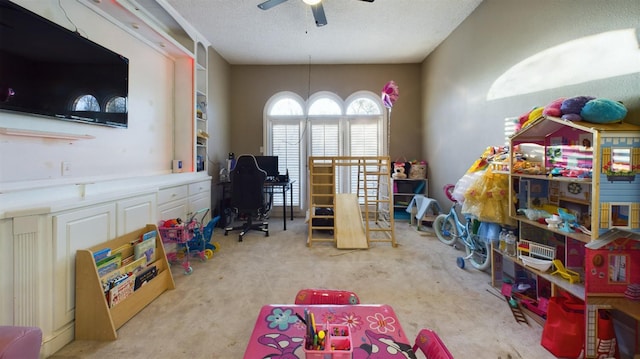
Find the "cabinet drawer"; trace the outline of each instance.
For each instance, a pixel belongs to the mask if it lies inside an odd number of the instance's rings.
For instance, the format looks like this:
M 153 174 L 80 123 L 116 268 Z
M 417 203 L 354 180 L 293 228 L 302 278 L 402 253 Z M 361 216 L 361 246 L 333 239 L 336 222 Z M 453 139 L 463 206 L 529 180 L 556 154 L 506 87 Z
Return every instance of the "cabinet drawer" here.
M 189 187 L 188 192 L 189 196 L 205 192 L 209 192 L 211 188 L 211 181 L 207 180 L 208 181 L 202 181 L 190 184 Z
M 163 204 L 175 200 L 179 199 L 186 198 L 188 194 L 188 188 L 186 184 L 181 186 L 177 186 L 163 189 L 159 190 L 158 195 L 158 205 Z

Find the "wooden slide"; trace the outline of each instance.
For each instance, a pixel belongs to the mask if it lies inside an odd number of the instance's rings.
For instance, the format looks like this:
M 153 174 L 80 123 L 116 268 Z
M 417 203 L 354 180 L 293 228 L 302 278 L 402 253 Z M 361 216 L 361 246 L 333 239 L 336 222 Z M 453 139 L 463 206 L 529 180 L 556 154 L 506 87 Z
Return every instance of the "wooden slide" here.
M 335 194 L 335 222 L 334 227 L 336 239 L 336 246 L 340 249 L 365 249 L 369 248 L 361 213 L 357 195 L 349 193 Z

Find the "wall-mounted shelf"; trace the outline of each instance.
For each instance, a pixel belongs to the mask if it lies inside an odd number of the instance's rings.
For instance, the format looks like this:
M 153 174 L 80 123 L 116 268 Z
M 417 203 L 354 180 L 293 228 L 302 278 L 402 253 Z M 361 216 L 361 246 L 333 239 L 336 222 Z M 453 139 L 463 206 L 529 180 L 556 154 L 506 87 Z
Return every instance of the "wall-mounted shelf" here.
M 94 139 L 95 136 L 84 134 L 85 135 L 67 133 L 53 132 L 33 130 L 19 129 L 0 127 L 0 133 L 5 135 L 33 137 L 46 138 L 58 139 L 71 140 L 90 139 Z

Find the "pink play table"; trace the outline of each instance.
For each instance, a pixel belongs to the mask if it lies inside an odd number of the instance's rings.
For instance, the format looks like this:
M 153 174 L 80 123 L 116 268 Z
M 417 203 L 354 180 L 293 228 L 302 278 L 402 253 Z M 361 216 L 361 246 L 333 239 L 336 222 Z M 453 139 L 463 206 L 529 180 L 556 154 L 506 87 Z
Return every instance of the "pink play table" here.
M 262 307 L 259 313 L 245 352 L 244 359 L 305 359 L 303 344 L 306 330 L 306 326 L 297 318 L 296 313 L 303 317 L 305 308 L 314 314 L 316 324 L 336 324 L 348 326 L 351 330 L 352 350 L 352 359 L 398 359 L 417 358 L 412 350 L 411 341 L 406 336 L 393 309 L 387 305 L 294 305 L 285 304 L 281 305 L 266 305 Z

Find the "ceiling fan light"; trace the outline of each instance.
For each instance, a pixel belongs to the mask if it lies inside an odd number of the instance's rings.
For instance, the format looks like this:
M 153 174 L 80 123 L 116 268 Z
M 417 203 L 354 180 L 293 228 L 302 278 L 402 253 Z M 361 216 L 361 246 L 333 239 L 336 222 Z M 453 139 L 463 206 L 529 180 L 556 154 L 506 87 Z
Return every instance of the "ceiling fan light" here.
M 315 5 L 321 2 L 321 0 L 303 0 L 303 2 L 309 5 Z

